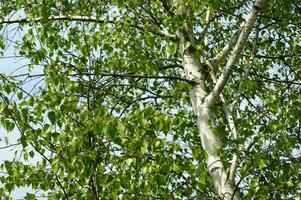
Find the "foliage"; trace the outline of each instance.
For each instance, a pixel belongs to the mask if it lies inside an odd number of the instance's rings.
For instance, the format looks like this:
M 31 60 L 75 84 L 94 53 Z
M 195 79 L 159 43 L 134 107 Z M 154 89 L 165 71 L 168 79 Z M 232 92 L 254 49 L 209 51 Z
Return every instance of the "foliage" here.
M 0 196 L 9 199 L 12 191 L 18 187 L 31 186 L 34 192 L 39 190 L 51 199 L 219 199 L 216 193 L 206 164 L 207 154 L 202 147 L 190 101 L 189 92 L 195 83 L 187 79 L 182 64 L 182 56 L 176 37 L 190 17 L 180 12 L 184 4 L 167 1 L 121 1 L 117 0 L 107 1 L 50 0 L 36 1 L 13 0 L 0 2 L 0 28 L 2 32 L 0 46 L 4 60 L 9 44 L 14 46 L 15 56 L 19 56 L 29 63 L 25 71 L 18 70 L 11 74 L 1 74 L 0 96 L 1 124 L 9 133 L 14 130 L 19 132 L 18 144 L 22 149 L 13 160 L 1 162 L 1 170 L 7 174 L 0 177 Z M 300 60 L 301 44 L 301 8 L 296 0 L 274 1 L 266 3 L 223 92 L 225 100 L 232 110 L 239 137 L 235 139 L 231 138 L 227 120 L 220 101 L 213 106 L 217 124 L 215 131 L 222 143 L 219 155 L 225 166 L 229 166 L 234 153 L 239 155 L 239 164 L 236 171 L 235 184 L 236 191 L 242 199 L 278 199 L 299 196 L 301 189 L 300 159 L 301 95 Z M 228 42 L 243 21 L 253 5 L 253 1 L 216 1 L 185 1 L 194 13 L 192 24 L 199 48 L 205 51 L 208 58 L 213 58 Z M 227 59 L 215 68 L 218 77 L 223 71 Z M 213 89 L 213 83 L 209 75 L 205 79 L 208 90 Z M 210 22 L 204 21 L 208 8 L 211 12 Z M 36 199 L 35 192 L 26 195 L 25 199 Z M 191 44 L 187 42 L 184 50 L 191 48 Z M 247 146 L 238 150 L 237 145 Z M 209 41 L 203 44 L 204 37 Z

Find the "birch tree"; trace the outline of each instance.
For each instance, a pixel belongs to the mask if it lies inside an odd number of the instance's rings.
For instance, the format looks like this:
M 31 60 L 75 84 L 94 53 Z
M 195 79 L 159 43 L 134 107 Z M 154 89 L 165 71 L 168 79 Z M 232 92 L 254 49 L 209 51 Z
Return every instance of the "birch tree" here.
M 10 149 L 16 155 L 13 159 L 1 161 L 0 196 L 6 199 L 13 198 L 12 192 L 23 187 L 31 187 L 23 198 L 32 199 L 43 197 L 50 199 L 275 199 L 298 198 L 301 193 L 300 155 L 301 127 L 300 63 L 301 41 L 301 7 L 296 0 L 248 0 L 214 1 L 170 0 L 139 1 L 45 0 L 14 0 L 0 2 L 0 30 L 1 68 L 6 70 L 1 75 L 0 96 L 1 124 L 7 133 L 1 133 L 1 150 Z M 8 132 L 17 132 L 18 138 L 12 138 Z

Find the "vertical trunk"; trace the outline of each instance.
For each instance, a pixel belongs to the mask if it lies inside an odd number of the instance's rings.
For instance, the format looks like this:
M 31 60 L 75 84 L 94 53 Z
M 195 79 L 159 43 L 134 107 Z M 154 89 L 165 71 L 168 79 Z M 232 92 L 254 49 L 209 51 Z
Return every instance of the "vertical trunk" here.
M 198 59 L 193 56 L 193 54 L 185 54 L 183 59 L 184 63 L 183 63 L 187 79 L 193 80 L 199 84 L 194 85 L 190 95 L 194 112 L 197 117 L 197 121 L 196 121 L 202 143 L 202 147 L 206 152 L 208 156 L 207 163 L 208 169 L 213 181 L 214 186 L 219 196 L 225 199 L 240 199 L 236 194 L 233 198 L 234 187 L 227 179 L 227 171 L 224 167 L 218 155 L 218 152 L 220 148 L 220 143 L 219 139 L 213 132 L 213 128 L 215 127 L 215 123 L 214 114 L 212 110 L 204 100 L 207 94 L 204 81 L 204 74 L 201 73 L 201 67 Z

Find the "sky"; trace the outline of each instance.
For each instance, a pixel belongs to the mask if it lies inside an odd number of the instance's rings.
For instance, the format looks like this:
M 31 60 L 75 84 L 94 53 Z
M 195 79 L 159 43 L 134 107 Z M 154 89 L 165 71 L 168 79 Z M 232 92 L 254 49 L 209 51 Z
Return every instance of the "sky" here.
M 22 74 L 28 72 L 26 65 L 30 62 L 24 58 L 16 57 L 16 51 L 13 44 L 18 38 L 18 34 L 12 35 L 15 26 L 11 26 L 7 33 L 0 32 L 3 35 L 9 37 L 13 40 L 11 44 L 6 48 L 3 55 L 0 55 L 0 73 L 2 74 L 9 75 Z M 16 146 L 13 146 L 9 148 L 2 148 L 7 146 L 4 137 L 8 137 L 9 144 L 14 144 L 18 143 L 17 140 L 19 138 L 20 134 L 16 128 L 12 132 L 8 133 L 0 124 L 0 165 L 6 160 L 12 161 L 15 156 L 15 152 L 18 152 L 17 157 L 19 158 L 21 147 L 20 145 Z M 14 200 L 23 199 L 27 192 L 32 192 L 32 189 L 29 187 L 22 188 L 16 188 L 11 194 L 11 196 Z M 24 84 L 24 89 L 28 91 L 37 83 L 34 81 L 32 81 L 25 85 Z M 38 73 L 42 71 L 42 67 L 37 67 L 33 69 L 32 73 Z M 38 158 L 34 158 L 29 162 L 34 162 L 38 161 Z M 21 156 L 21 160 L 25 161 L 24 160 Z M 47 199 L 45 198 L 38 198 L 41 199 Z M 2 173 L 0 176 L 4 175 Z M 0 183 L 0 187 L 2 186 Z

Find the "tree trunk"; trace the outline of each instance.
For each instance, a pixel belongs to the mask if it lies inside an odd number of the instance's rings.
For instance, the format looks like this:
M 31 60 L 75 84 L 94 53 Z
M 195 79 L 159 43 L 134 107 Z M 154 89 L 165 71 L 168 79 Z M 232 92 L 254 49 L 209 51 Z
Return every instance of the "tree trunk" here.
M 224 167 L 218 155 L 218 152 L 221 146 L 219 138 L 214 134 L 213 130 L 215 126 L 215 119 L 214 114 L 206 101 L 204 101 L 207 94 L 204 81 L 204 74 L 199 71 L 202 71 L 199 61 L 192 53 L 184 54 L 183 63 L 187 79 L 193 80 L 198 83 L 194 86 L 190 93 L 191 100 L 194 112 L 197 117 L 196 121 L 203 148 L 207 154 L 207 159 L 206 161 L 208 169 L 213 181 L 214 186 L 218 195 L 224 199 L 234 199 L 236 200 L 240 198 L 236 195 L 232 198 L 234 191 L 234 185 L 227 180 L 227 171 Z

